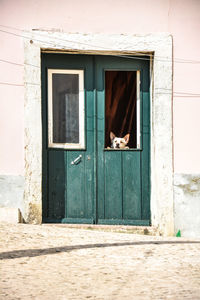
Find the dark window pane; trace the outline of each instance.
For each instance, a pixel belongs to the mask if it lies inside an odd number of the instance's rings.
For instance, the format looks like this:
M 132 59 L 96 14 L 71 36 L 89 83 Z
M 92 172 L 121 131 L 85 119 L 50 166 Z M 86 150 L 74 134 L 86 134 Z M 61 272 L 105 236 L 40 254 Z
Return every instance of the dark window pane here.
M 53 104 L 53 143 L 79 143 L 79 78 L 79 74 L 52 74 Z
M 127 146 L 130 148 L 137 148 L 137 84 L 137 71 L 106 71 L 105 74 L 105 146 L 106 148 L 111 146 L 110 136 L 110 132 L 112 132 L 118 137 L 123 137 L 128 134 L 130 134 L 129 142 Z

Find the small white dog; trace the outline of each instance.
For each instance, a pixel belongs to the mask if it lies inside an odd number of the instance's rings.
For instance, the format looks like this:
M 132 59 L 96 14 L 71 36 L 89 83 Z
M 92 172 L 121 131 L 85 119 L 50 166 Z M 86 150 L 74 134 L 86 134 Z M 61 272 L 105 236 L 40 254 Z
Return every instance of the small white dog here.
M 112 132 L 110 132 L 111 146 L 111 148 L 116 149 L 129 149 L 128 145 L 127 147 L 126 145 L 128 144 L 129 140 L 130 134 L 126 134 L 123 138 L 116 137 L 114 133 Z

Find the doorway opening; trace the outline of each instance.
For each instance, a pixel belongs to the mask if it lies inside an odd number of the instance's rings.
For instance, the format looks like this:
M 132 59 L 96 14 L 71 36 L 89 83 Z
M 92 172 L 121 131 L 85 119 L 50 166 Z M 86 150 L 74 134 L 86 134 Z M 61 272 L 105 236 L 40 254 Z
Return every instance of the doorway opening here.
M 103 224 L 150 225 L 150 116 L 149 81 L 149 61 L 127 60 L 126 58 L 106 56 L 43 54 L 42 58 L 43 134 L 43 222 Z M 120 138 L 130 133 L 130 141 L 125 148 L 107 150 L 110 144 L 110 131 Z M 76 140 L 71 138 L 76 136 L 73 131 L 77 132 Z M 63 136 L 57 139 L 62 130 Z M 95 74 L 96 81 L 93 80 Z

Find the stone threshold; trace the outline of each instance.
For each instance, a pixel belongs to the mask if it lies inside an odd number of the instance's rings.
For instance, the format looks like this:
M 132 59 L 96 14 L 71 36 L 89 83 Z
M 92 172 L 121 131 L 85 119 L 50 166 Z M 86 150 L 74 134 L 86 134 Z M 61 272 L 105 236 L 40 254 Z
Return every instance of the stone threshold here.
M 54 225 L 54 226 L 77 229 L 89 230 L 100 231 L 112 232 L 123 233 L 133 234 L 148 235 L 155 236 L 159 235 L 157 228 L 150 226 L 140 226 L 120 225 L 101 225 L 95 224 L 97 225 L 89 224 L 48 224 L 46 223 L 42 225 L 47 225 L 49 226 Z

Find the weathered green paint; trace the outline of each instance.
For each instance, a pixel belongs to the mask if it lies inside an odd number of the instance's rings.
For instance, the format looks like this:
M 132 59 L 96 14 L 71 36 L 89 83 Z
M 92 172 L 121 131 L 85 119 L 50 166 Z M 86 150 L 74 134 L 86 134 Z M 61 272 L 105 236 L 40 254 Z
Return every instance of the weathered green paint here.
M 43 117 L 43 221 L 48 222 L 77 223 L 84 223 L 144 225 L 148 225 L 150 218 L 150 114 L 149 91 L 149 68 L 148 61 L 143 60 L 108 56 L 42 54 L 42 81 L 43 87 L 42 91 L 43 105 L 42 109 Z M 85 100 L 86 150 L 73 150 L 48 149 L 47 139 L 47 68 L 64 69 L 84 69 Z M 104 80 L 105 70 L 141 70 L 141 125 L 142 137 L 140 150 L 110 150 L 104 149 L 105 121 L 105 95 Z M 76 165 L 72 165 L 71 161 L 82 154 L 81 162 Z

